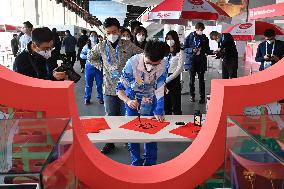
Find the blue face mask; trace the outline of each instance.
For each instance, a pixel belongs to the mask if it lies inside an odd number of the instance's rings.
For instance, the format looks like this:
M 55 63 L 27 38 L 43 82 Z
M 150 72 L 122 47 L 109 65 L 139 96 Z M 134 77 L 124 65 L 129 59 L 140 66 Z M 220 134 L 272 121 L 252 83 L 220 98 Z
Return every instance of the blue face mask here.
M 97 37 L 93 36 L 92 35 L 91 39 L 93 42 L 97 42 Z

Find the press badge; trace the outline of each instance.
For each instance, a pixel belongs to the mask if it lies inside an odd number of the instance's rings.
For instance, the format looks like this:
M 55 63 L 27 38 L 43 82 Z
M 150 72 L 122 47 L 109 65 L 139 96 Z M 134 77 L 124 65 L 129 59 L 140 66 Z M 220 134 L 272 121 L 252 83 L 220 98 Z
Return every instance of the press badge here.
M 265 61 L 264 64 L 264 69 L 265 69 L 269 68 L 272 64 L 272 62 L 270 61 Z

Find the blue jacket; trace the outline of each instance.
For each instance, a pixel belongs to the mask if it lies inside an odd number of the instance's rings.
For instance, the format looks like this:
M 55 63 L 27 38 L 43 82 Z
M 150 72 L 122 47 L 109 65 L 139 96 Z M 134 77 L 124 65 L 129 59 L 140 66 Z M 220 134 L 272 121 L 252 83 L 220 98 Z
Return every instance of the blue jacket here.
M 84 60 L 87 60 L 87 56 L 90 50 L 92 50 L 87 46 L 89 45 L 85 45 L 82 50 L 80 54 L 80 58 Z
M 201 36 L 199 36 L 195 33 L 197 32 L 193 32 L 189 34 L 185 40 L 184 47 L 184 51 L 186 56 L 185 65 L 185 70 L 191 70 L 191 71 L 195 70 L 199 72 L 205 72 L 207 69 L 207 59 L 206 55 L 211 54 L 210 48 L 209 45 L 209 39 L 204 34 Z M 196 48 L 200 48 L 201 46 L 201 50 L 199 55 L 196 55 L 196 53 L 193 53 L 193 49 Z
M 62 44 L 65 48 L 65 52 L 75 52 L 75 48 L 77 43 L 77 41 L 75 37 L 69 34 L 70 35 L 68 35 L 63 39 L 63 43 Z
M 272 54 L 272 53 L 273 44 L 269 44 L 265 41 L 261 43 L 260 43 L 258 47 L 255 59 L 256 62 L 261 62 L 261 64 L 259 68 L 259 71 L 264 70 L 264 57 L 266 54 L 266 43 L 267 45 L 267 52 L 268 54 Z M 284 55 L 284 42 L 282 41 L 276 40 L 275 43 L 274 53 L 273 54 L 276 56 L 280 59 L 282 59 Z M 271 61 L 272 63 L 272 65 L 276 63 L 275 61 Z

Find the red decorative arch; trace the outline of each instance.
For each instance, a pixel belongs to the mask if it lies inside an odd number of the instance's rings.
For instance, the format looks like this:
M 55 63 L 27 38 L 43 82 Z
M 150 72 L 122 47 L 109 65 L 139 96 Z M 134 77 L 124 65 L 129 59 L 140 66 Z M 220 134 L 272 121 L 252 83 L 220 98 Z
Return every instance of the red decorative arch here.
M 195 140 L 190 147 L 179 156 L 168 162 L 158 165 L 150 167 L 133 167 L 115 162 L 100 153 L 89 140 L 80 126 L 74 95 L 74 85 L 70 82 L 53 82 L 34 79 L 26 77 L 10 71 L 3 67 L 0 67 L 0 85 L 3 90 L 0 94 L 0 104 L 30 110 L 35 110 L 46 111 L 47 117 L 66 116 L 71 116 L 74 132 L 74 142 L 72 150 L 75 164 L 75 174 L 79 179 L 93 188 L 119 188 L 134 187 L 137 189 L 147 188 L 152 189 L 160 188 L 167 189 L 174 188 L 185 189 L 192 188 L 207 179 L 220 166 L 224 159 L 226 120 L 226 115 L 242 114 L 244 107 L 258 105 L 277 101 L 284 97 L 284 90 L 280 87 L 284 81 L 284 59 L 279 63 L 266 70 L 250 76 L 229 80 L 213 80 L 211 86 L 211 99 L 209 109 L 204 126 Z

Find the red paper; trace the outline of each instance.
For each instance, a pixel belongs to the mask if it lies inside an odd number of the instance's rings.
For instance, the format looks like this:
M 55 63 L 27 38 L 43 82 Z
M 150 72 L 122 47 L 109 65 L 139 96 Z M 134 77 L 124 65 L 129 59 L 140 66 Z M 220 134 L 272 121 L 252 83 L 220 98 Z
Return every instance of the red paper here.
M 170 133 L 181 136 L 186 137 L 193 140 L 194 139 L 195 139 L 198 134 L 198 133 L 201 129 L 202 128 L 198 126 L 194 126 L 194 124 L 190 122 L 185 125 L 170 131 Z
M 110 128 L 105 119 L 103 118 L 93 118 L 89 119 L 83 119 L 79 120 L 81 121 L 81 127 L 82 125 L 85 129 L 86 133 L 97 133 L 101 130 L 110 129 Z
M 129 129 L 127 130 L 132 130 L 140 132 L 142 132 L 150 134 L 155 134 L 164 128 L 171 123 L 167 122 L 159 122 L 156 120 L 149 119 L 145 118 L 141 118 L 141 123 L 140 125 L 139 118 L 137 118 L 121 126 L 120 128 Z

